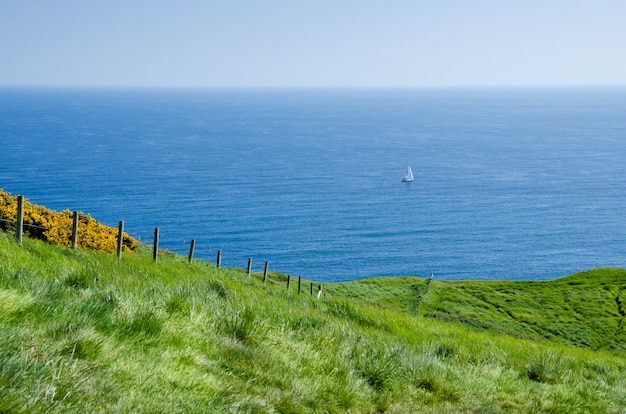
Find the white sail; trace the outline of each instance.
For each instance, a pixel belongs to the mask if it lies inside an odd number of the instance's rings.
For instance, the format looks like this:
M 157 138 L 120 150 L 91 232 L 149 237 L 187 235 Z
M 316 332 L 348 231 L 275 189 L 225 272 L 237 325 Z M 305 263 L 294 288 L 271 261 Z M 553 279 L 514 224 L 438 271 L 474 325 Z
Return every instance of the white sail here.
M 410 182 L 414 181 L 414 179 L 412 171 L 410 165 L 407 170 L 407 174 L 406 175 L 402 181 L 405 182 Z

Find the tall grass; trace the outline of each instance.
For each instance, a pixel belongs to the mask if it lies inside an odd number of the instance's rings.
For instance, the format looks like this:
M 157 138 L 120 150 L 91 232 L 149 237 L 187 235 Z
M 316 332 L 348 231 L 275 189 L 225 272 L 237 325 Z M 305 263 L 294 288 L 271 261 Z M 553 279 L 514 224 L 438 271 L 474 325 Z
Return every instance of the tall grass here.
M 155 264 L 148 250 L 118 260 L 114 255 L 66 248 L 27 239 L 20 248 L 10 235 L 0 233 L 0 413 L 109 412 L 289 412 L 294 413 L 339 412 L 623 412 L 626 408 L 626 365 L 617 324 L 622 316 L 615 298 L 624 292 L 621 270 L 592 271 L 596 284 L 584 284 L 588 276 L 576 276 L 545 285 L 533 283 L 453 283 L 433 282 L 421 300 L 421 315 L 415 309 L 426 282 L 419 278 L 378 279 L 325 286 L 322 300 L 285 289 L 278 274 L 267 284 L 239 269 L 220 269 L 201 261 L 190 263 L 177 255 L 165 255 Z M 607 300 L 603 305 L 576 304 L 572 297 L 592 301 Z M 603 331 L 613 335 L 608 342 L 595 341 Z

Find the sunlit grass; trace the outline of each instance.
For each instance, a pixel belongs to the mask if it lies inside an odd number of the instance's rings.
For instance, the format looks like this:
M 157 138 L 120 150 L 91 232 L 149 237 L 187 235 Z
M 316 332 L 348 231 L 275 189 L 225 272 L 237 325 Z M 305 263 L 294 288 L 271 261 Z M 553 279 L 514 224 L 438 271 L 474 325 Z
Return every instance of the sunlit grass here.
M 211 264 L 166 253 L 154 264 L 148 248 L 118 260 L 115 255 L 49 245 L 26 238 L 21 248 L 7 232 L 0 235 L 0 413 L 89 412 L 523 412 L 623 412 L 626 408 L 626 367 L 623 325 L 626 282 L 624 270 L 602 269 L 550 282 L 431 282 L 418 278 L 384 278 L 325 285 L 322 300 L 304 290 L 299 296 L 294 285 L 287 291 L 284 276 L 273 273 L 266 285 L 258 274 L 249 277 L 242 269 L 218 269 Z

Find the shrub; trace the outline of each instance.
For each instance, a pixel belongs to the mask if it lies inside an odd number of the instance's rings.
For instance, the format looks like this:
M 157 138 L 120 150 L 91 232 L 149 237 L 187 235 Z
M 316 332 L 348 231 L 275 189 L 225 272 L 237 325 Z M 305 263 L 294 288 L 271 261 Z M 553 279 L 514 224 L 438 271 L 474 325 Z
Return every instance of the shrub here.
M 71 245 L 71 241 L 73 218 L 73 213 L 68 210 L 57 212 L 38 205 L 32 204 L 24 199 L 24 215 L 23 220 L 25 232 L 28 236 L 48 242 L 67 246 Z M 79 220 L 78 229 L 78 247 L 112 253 L 117 250 L 118 229 L 100 223 L 87 214 L 81 212 L 77 215 Z M 17 218 L 17 198 L 0 189 L 0 229 L 14 231 Z M 139 246 L 139 242 L 124 232 L 123 239 L 123 248 L 125 252 L 134 252 Z

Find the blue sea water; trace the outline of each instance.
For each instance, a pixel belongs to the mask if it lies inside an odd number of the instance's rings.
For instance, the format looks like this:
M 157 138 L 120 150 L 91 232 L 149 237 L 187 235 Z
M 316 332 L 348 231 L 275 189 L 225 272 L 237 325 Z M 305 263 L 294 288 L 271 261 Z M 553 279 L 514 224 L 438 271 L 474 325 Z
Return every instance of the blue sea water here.
M 196 256 L 214 262 L 217 249 L 223 250 L 223 266 L 244 267 L 251 256 L 254 271 L 261 271 L 265 261 L 270 261 L 270 269 L 319 281 L 340 281 L 379 276 L 430 275 L 447 280 L 470 279 L 546 280 L 597 267 L 626 266 L 626 88 L 450 89 L 365 90 L 252 90 L 82 89 L 0 88 L 0 188 L 56 210 L 80 210 L 114 227 L 123 219 L 128 233 L 150 243 L 155 227 L 160 228 L 160 246 L 186 255 L 191 238 L 197 239 Z M 400 182 L 410 164 L 416 177 L 413 183 Z

